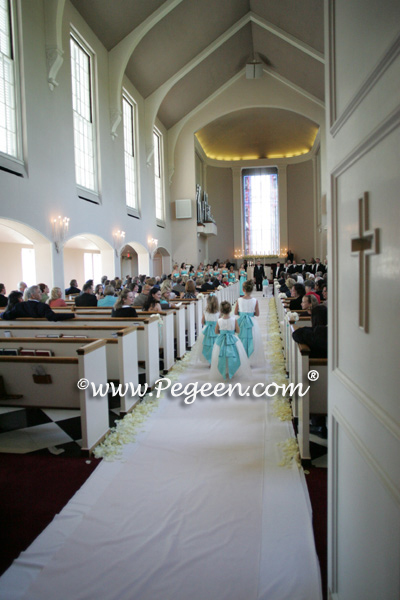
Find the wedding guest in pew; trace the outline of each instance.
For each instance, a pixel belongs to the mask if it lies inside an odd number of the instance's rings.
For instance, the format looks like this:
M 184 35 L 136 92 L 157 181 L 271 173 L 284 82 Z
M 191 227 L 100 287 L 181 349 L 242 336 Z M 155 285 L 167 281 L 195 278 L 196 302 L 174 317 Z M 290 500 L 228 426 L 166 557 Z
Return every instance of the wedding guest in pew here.
M 27 285 L 25 282 L 21 281 L 22 282 L 19 282 L 18 289 L 23 295 L 28 286 Z
M 201 291 L 203 292 L 206 291 L 213 291 L 214 289 L 214 287 L 210 280 L 210 276 L 208 275 L 207 274 L 204 278 L 204 282 L 201 287 Z
M 320 302 L 320 296 L 314 291 L 315 289 L 315 282 L 312 280 L 307 280 L 304 284 L 306 295 L 313 295 L 317 299 L 318 305 Z
M 49 289 L 47 285 L 43 283 L 39 283 L 38 286 L 41 292 L 41 300 L 39 301 L 46 303 L 49 298 Z
M 146 302 L 147 302 L 149 293 L 152 288 L 153 287 L 146 282 L 143 286 L 141 291 L 134 299 L 133 305 L 139 307 L 143 307 Z
M 197 297 L 197 293 L 195 284 L 193 280 L 188 280 L 186 283 L 185 288 L 185 292 L 183 296 L 184 299 L 193 299 Z
M 303 284 L 297 283 L 292 287 L 291 291 L 291 295 L 292 299 L 289 304 L 289 307 L 291 311 L 300 310 L 301 308 L 301 300 L 304 295 L 305 295 L 305 289 Z
M 185 289 L 185 285 L 183 282 L 183 278 L 182 276 L 178 276 L 176 279 L 176 283 L 173 287 L 173 292 L 178 296 L 180 296 L 184 294 L 186 290 Z
M 96 296 L 97 302 L 104 297 L 104 292 L 102 284 L 101 283 L 96 285 L 94 291 L 94 295 Z
M 311 312 L 314 307 L 318 306 L 318 301 L 315 295 L 311 294 L 305 294 L 302 299 L 301 308 L 303 310 L 307 311 L 307 313 L 311 315 Z
M 35 285 L 28 288 L 26 293 L 28 300 L 15 304 L 10 310 L 6 310 L 1 316 L 4 320 L 13 320 L 19 318 L 45 318 L 50 321 L 56 321 L 67 320 L 75 318 L 74 313 L 54 313 L 48 304 L 41 302 L 41 292 L 39 286 Z
M 15 305 L 23 301 L 23 293 L 19 291 L 13 291 L 9 294 L 8 298 L 8 302 L 6 307 L 6 311 L 8 311 L 12 309 Z
M 8 300 L 6 294 L 6 288 L 4 284 L 2 283 L 0 283 L 0 307 L 6 307 L 8 303 Z
M 162 312 L 161 304 L 160 299 L 161 301 L 161 290 L 157 287 L 153 287 L 148 294 L 148 298 L 146 302 L 143 307 L 143 311 L 158 312 Z
M 78 287 L 77 281 L 76 279 L 72 279 L 70 282 L 70 287 L 66 289 L 65 290 L 65 296 L 76 294 L 80 294 L 81 290 Z
M 115 303 L 111 313 L 111 317 L 116 318 L 120 318 L 137 317 L 137 313 L 132 305 L 134 300 L 134 296 L 132 291 L 128 288 L 124 288 L 120 293 Z
M 113 286 L 109 285 L 107 285 L 104 290 L 104 297 L 99 300 L 97 305 L 100 307 L 113 307 L 116 301 L 115 292 L 115 290 Z
M 322 287 L 322 289 L 323 305 L 328 306 L 328 298 L 327 287 L 327 283 L 325 282 Z
M 327 321 L 327 308 L 323 305 L 318 305 L 311 310 L 311 327 L 300 327 L 293 332 L 292 337 L 295 342 L 306 344 L 310 349 L 310 358 L 327 358 L 327 344 L 328 340 Z
M 67 305 L 65 301 L 62 297 L 62 292 L 61 288 L 57 287 L 53 287 L 51 291 L 50 296 L 47 302 L 48 305 L 49 303 L 50 308 L 61 307 L 66 307 Z
M 82 289 L 82 293 L 75 298 L 75 305 L 81 307 L 86 307 L 97 306 L 97 299 L 94 293 L 93 288 L 93 282 L 89 281 L 85 283 Z

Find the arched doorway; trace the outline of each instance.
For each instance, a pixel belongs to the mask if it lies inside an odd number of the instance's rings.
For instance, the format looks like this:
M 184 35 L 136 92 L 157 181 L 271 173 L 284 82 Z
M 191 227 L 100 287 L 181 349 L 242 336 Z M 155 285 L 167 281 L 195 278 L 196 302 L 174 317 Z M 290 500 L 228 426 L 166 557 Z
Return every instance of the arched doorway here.
M 121 275 L 123 280 L 128 276 L 132 277 L 136 277 L 139 273 L 138 262 L 138 255 L 135 249 L 127 243 L 122 249 L 120 258 L 121 260 Z
M 127 269 L 127 267 L 129 272 L 129 266 L 125 263 L 129 262 L 126 259 L 122 259 L 126 252 L 132 252 L 132 263 L 130 267 L 132 276 L 143 275 L 150 275 L 150 267 L 149 254 L 148 249 L 141 244 L 137 242 L 132 241 L 128 241 L 123 248 L 121 252 L 121 270 Z M 126 271 L 123 271 L 122 274 L 124 276 Z
M 28 286 L 42 282 L 51 287 L 53 286 L 52 242 L 36 230 L 29 226 L 19 222 L 7 219 L 0 219 L 0 254 L 8 259 L 2 261 L 1 272 L 1 283 L 5 284 L 8 293 L 17 288 L 20 281 L 25 281 Z
M 171 258 L 169 253 L 166 249 L 162 247 L 158 247 L 154 253 L 152 258 L 153 266 L 153 276 L 160 276 L 164 274 L 169 274 L 171 271 Z
M 71 279 L 76 279 L 80 288 L 82 287 L 83 283 L 89 279 L 93 279 L 95 284 L 99 283 L 103 275 L 107 275 L 110 279 L 119 274 L 114 272 L 114 251 L 110 244 L 100 237 L 93 234 L 84 233 L 69 239 L 64 246 L 64 283 L 67 288 Z

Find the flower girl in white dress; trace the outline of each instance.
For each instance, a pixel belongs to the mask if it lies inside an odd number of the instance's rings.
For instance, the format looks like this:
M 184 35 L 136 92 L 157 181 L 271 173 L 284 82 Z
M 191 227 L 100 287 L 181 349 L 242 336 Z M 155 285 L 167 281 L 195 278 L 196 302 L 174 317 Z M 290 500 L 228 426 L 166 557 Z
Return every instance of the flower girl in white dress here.
M 218 320 L 216 326 L 215 331 L 218 336 L 215 342 L 212 354 L 210 377 L 211 380 L 219 381 L 222 379 L 232 379 L 236 374 L 236 378 L 243 378 L 249 375 L 249 362 L 244 348 L 238 336 L 239 330 L 238 322 L 234 316 L 231 316 L 231 306 L 229 302 L 225 301 L 220 304 L 220 310 L 221 316 Z
M 202 326 L 203 326 L 193 352 L 194 362 L 204 365 L 210 365 L 214 343 L 217 337 L 215 330 L 216 324 L 219 317 L 219 304 L 216 294 L 210 293 L 207 298 L 207 306 L 202 318 Z
M 250 366 L 258 368 L 265 366 L 265 358 L 262 340 L 261 331 L 255 317 L 259 317 L 259 307 L 257 299 L 251 296 L 254 286 L 253 281 L 249 280 L 243 283 L 244 296 L 238 299 L 235 308 L 235 315 L 239 315 L 238 323 L 240 330 L 239 337 L 242 342 L 250 362 Z

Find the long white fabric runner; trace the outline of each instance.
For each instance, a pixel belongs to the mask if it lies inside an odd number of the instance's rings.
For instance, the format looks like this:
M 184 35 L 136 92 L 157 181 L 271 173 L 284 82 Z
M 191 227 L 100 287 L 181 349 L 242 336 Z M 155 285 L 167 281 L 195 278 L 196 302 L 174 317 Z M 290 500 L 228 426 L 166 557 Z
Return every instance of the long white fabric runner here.
M 224 398 L 198 399 L 188 407 L 180 399 L 166 398 L 138 441 L 126 449 L 124 463 L 101 464 L 83 487 L 47 529 L 0 580 L 0 596 L 6 600 L 21 598 L 32 600 L 91 600 L 96 597 L 116 600 L 321 600 L 319 568 L 313 538 L 310 507 L 303 473 L 295 466 L 289 469 L 277 466 L 282 457 L 277 443 L 293 435 L 291 424 L 279 421 L 272 416 L 270 400 Z M 192 374 L 198 381 L 198 374 L 187 371 L 184 380 L 189 382 Z

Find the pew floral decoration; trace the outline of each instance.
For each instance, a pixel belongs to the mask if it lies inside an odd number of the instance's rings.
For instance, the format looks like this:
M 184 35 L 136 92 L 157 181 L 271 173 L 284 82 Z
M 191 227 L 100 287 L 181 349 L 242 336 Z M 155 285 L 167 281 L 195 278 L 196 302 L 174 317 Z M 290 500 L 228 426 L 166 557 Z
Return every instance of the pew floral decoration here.
M 116 425 L 110 431 L 105 440 L 94 449 L 93 453 L 96 458 L 102 458 L 108 462 L 121 459 L 124 445 L 135 441 L 138 434 L 143 430 L 143 426 L 150 415 L 158 406 L 158 400 L 144 400 L 137 405 L 133 411 L 125 416 L 122 420 L 116 421 Z
M 287 298 L 287 297 L 285 293 L 282 292 L 278 294 L 278 297 L 284 299 L 282 298 Z
M 199 299 L 203 299 L 204 298 L 204 294 L 200 293 L 197 295 L 198 300 Z
M 288 468 L 291 468 L 293 464 L 296 464 L 298 468 L 301 468 L 301 462 L 299 449 L 296 438 L 290 438 L 283 442 L 278 442 L 278 447 L 282 449 L 283 454 L 283 458 L 279 465 L 280 466 Z
M 291 421 L 293 417 L 290 402 L 286 398 L 277 396 L 274 400 L 272 406 L 273 411 L 273 415 L 281 421 Z
M 222 287 L 221 285 L 217 287 L 218 290 L 222 290 L 223 289 L 223 285 Z
M 299 314 L 296 312 L 289 312 L 289 310 L 286 314 L 287 321 L 292 322 L 297 322 L 299 319 Z

